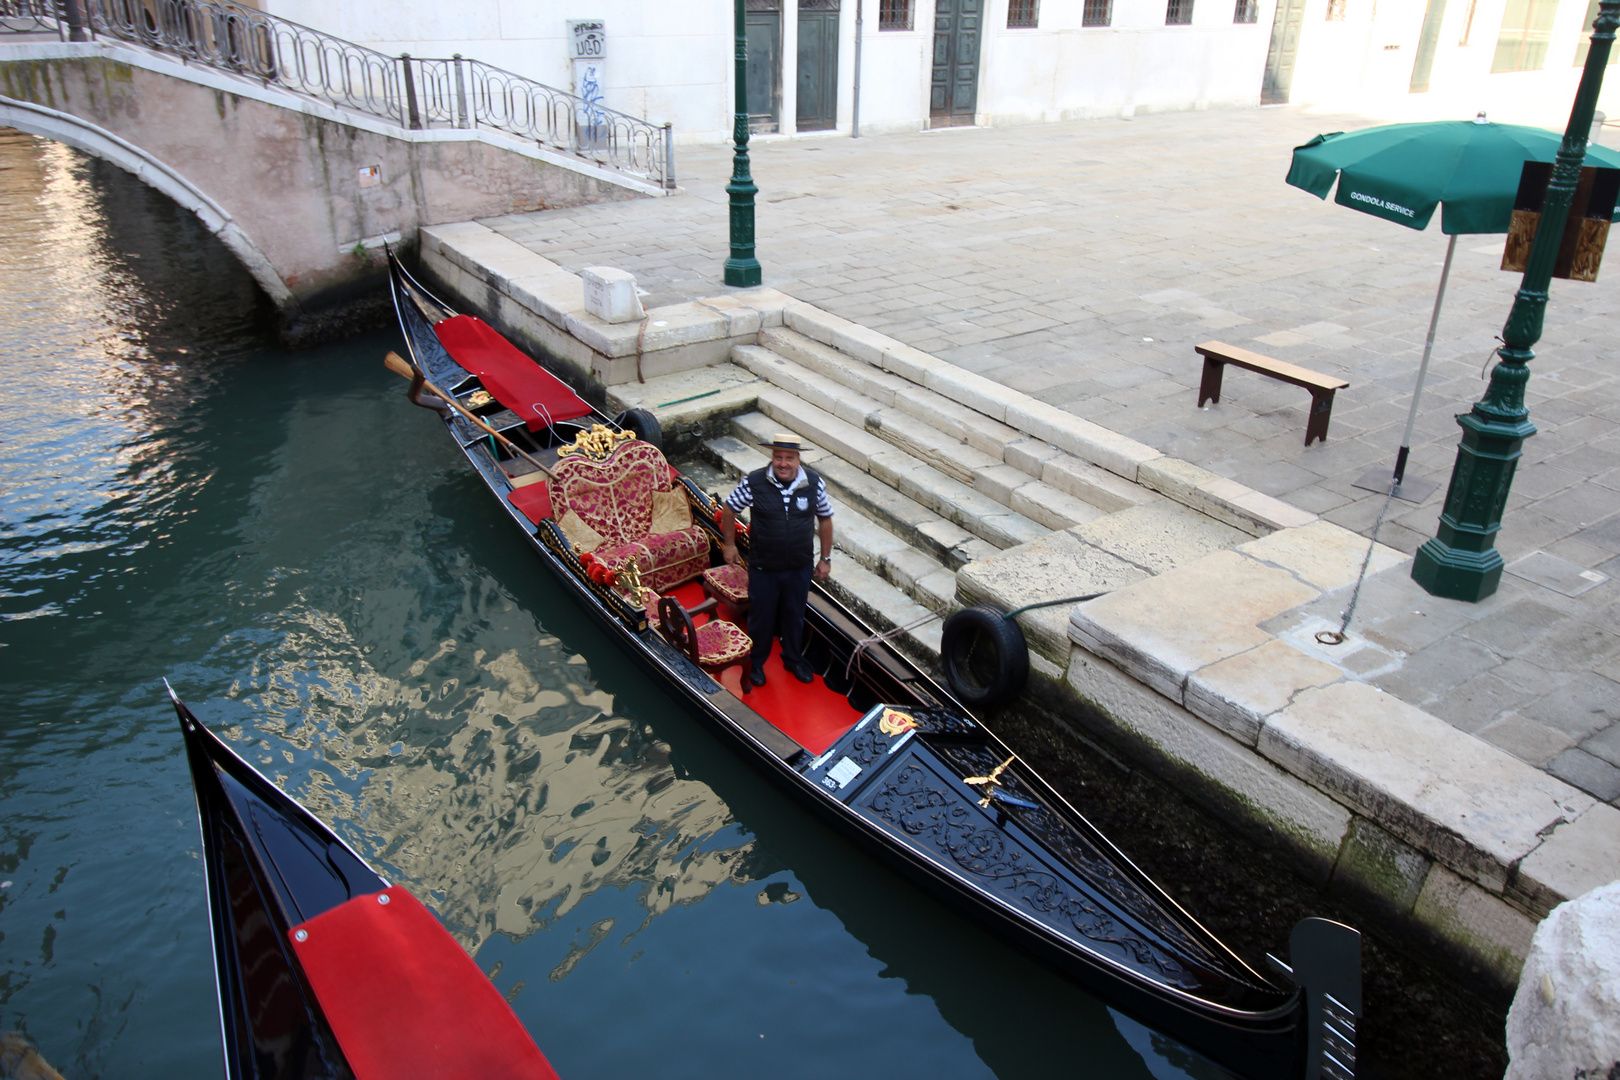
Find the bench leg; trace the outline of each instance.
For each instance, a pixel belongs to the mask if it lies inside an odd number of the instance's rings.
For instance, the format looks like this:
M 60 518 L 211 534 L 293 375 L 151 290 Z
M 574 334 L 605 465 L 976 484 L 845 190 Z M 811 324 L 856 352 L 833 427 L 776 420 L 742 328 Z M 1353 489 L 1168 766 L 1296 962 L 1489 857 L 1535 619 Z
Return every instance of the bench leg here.
M 1329 424 L 1335 391 L 1328 390 L 1320 392 L 1314 391 L 1304 444 L 1309 447 L 1313 441 L 1319 439 L 1325 442 Z
M 1202 408 L 1207 400 L 1219 403 L 1225 363 L 1212 357 L 1206 357 L 1203 369 L 1199 396 L 1198 407 Z

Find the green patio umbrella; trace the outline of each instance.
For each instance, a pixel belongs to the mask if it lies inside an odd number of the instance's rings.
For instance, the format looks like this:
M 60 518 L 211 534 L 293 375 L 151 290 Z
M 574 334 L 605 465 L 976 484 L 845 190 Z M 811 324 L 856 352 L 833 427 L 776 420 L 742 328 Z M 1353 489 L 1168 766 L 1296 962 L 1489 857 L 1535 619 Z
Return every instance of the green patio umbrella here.
M 1553 162 L 1563 135 L 1535 127 L 1490 123 L 1482 113 L 1474 120 L 1385 125 L 1352 132 L 1320 135 L 1295 150 L 1286 182 L 1325 199 L 1337 180 L 1336 203 L 1419 231 L 1427 227 L 1437 206 L 1441 208 L 1441 230 L 1450 237 L 1405 431 L 1392 478 L 1397 496 L 1401 496 L 1405 465 L 1458 234 L 1508 233 L 1523 164 L 1528 161 Z M 1620 169 L 1620 153 L 1589 145 L 1585 164 Z M 1368 481 L 1376 471 L 1357 484 L 1387 490 Z

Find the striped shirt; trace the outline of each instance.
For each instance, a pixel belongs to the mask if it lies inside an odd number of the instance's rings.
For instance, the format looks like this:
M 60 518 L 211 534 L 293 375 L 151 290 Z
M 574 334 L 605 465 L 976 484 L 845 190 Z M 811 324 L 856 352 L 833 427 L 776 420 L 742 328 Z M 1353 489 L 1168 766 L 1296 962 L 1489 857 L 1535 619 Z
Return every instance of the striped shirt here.
M 745 476 L 725 501 L 734 514 L 740 514 L 753 505 L 753 491 Z M 769 467 L 765 469 L 767 478 L 782 494 L 784 511 L 788 508 L 793 492 L 806 484 L 808 479 L 801 465 L 792 483 L 784 487 Z M 834 511 L 823 480 L 818 475 L 815 496 L 815 513 L 818 518 L 827 518 L 833 516 Z

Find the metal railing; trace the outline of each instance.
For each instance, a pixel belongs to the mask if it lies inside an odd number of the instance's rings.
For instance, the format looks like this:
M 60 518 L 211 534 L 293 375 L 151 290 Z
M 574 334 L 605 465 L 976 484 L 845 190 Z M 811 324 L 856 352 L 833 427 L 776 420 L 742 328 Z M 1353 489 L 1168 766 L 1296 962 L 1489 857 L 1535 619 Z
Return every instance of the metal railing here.
M 457 55 L 448 59 L 394 57 L 275 16 L 223 0 L 0 0 L 0 33 L 55 32 L 65 39 L 82 40 L 83 30 L 131 42 L 327 102 L 412 129 L 445 127 L 495 129 L 670 189 L 675 187 L 672 130 L 502 69 Z
M 62 0 L 0 0 L 0 33 L 38 33 L 43 32 L 57 34 L 64 40 L 68 39 L 70 18 Z M 79 32 L 72 40 L 83 40 L 82 24 L 75 9 L 71 14 Z

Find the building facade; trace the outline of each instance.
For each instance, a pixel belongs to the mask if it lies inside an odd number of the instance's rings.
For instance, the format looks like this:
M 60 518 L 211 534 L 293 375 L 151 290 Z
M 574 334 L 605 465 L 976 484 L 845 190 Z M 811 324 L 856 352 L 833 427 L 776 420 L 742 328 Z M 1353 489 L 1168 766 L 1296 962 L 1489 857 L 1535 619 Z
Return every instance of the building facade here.
M 861 132 L 873 134 L 967 124 L 1004 124 L 1257 104 L 1275 0 L 747 0 L 750 105 L 756 133 L 851 132 L 857 111 L 856 38 L 860 27 L 859 116 Z M 733 116 L 734 6 L 731 0 L 649 3 L 644 0 L 464 0 L 455 4 L 402 0 L 332 4 L 323 0 L 259 0 L 264 10 L 394 55 L 472 57 L 577 93 L 568 35 L 570 20 L 600 20 L 606 43 L 600 66 L 604 105 L 660 123 L 672 121 L 679 142 L 717 142 L 730 137 Z
M 1597 0 L 745 0 L 749 55 L 748 78 L 752 129 L 759 134 L 851 133 L 875 134 L 971 124 L 997 125 L 1286 102 L 1374 115 L 1470 118 L 1481 109 L 1498 119 L 1562 126 L 1584 57 Z M 603 49 L 591 76 L 605 106 L 675 128 L 678 143 L 728 140 L 733 119 L 734 0 L 461 0 L 457 3 L 398 0 L 332 4 L 324 0 L 255 0 L 265 10 L 391 54 L 437 57 L 463 54 L 561 88 L 583 92 L 569 40 L 572 21 L 600 22 Z M 1620 113 L 1620 80 L 1606 92 Z

